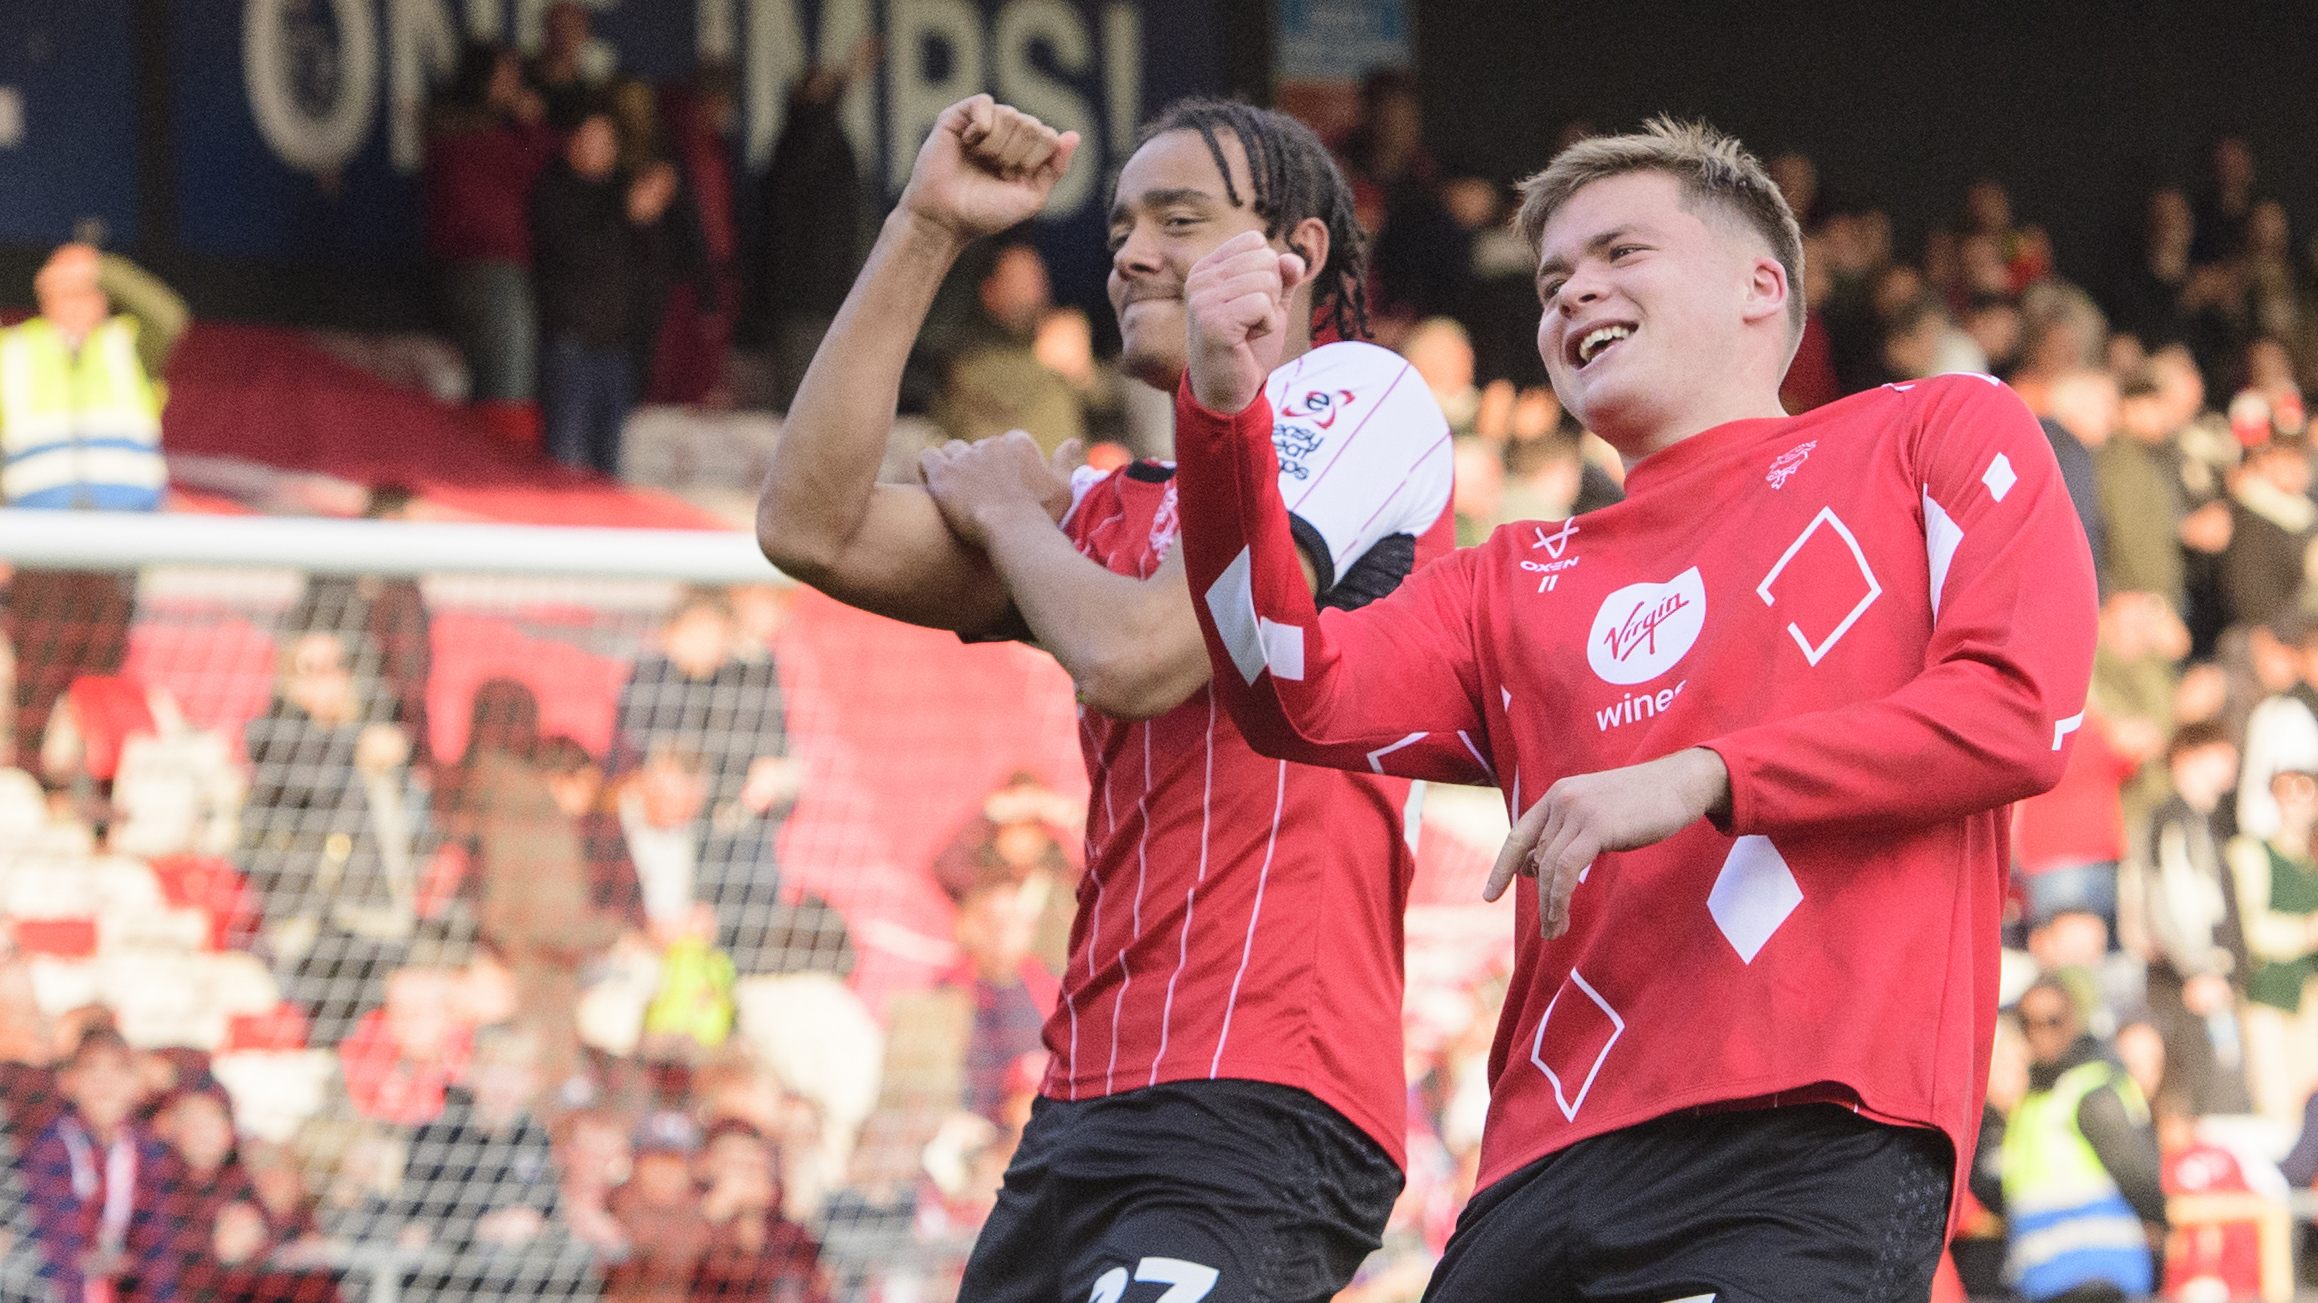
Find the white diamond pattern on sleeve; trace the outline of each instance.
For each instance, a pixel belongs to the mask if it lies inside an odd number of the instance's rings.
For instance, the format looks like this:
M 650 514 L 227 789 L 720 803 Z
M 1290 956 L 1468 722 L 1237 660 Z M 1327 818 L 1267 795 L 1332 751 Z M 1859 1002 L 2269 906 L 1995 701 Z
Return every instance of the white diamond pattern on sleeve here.
M 1955 554 L 1963 539 L 1963 531 L 1930 495 L 1927 486 L 1922 497 L 1930 577 L 1929 594 L 1931 611 L 1936 623 L 1940 608 L 1945 582 Z
M 2017 481 L 2018 477 L 2007 456 L 2000 452 L 1993 459 L 1981 479 L 1999 504 L 2003 501 Z
M 1300 682 L 1304 677 L 1304 633 L 1300 626 L 1275 622 L 1267 618 L 1258 617 L 1257 626 L 1265 663 L 1277 678 Z
M 1251 583 L 1252 553 L 1244 547 L 1206 592 L 1205 599 L 1219 634 L 1230 654 L 1235 667 L 1246 683 L 1253 684 L 1265 667 L 1265 650 L 1253 604 Z
M 1767 941 L 1803 901 L 1803 893 L 1782 855 L 1767 836 L 1751 835 L 1736 839 L 1709 895 L 1706 907 L 1716 924 L 1742 960 L 1750 965 Z

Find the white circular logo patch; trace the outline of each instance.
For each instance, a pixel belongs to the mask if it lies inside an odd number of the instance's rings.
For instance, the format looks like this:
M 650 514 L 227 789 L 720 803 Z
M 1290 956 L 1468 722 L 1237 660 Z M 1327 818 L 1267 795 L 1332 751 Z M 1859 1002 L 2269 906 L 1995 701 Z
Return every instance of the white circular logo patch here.
M 1601 679 L 1615 685 L 1633 685 L 1649 681 L 1670 670 L 1691 648 L 1703 629 L 1706 601 L 1701 572 L 1694 566 L 1666 583 L 1636 583 L 1616 590 L 1605 599 L 1593 622 L 1587 645 L 1588 664 Z

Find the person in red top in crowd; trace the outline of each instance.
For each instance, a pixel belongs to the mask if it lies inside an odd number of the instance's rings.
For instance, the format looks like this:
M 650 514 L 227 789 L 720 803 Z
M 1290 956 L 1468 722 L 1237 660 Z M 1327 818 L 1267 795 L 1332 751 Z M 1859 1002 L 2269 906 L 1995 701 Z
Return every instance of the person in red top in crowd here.
M 1159 1285 L 1213 1300 L 1329 1297 L 1375 1247 L 1402 1179 L 1401 918 L 1413 869 L 1415 794 L 1405 779 L 1349 776 L 1261 759 L 1239 738 L 1215 697 L 1179 555 L 1173 467 L 1149 461 L 1062 477 L 1021 433 L 927 454 L 928 490 L 876 482 L 904 361 L 938 285 L 966 244 L 1034 217 L 1064 173 L 1078 140 L 979 95 L 945 111 L 922 149 L 911 181 L 797 395 L 758 518 L 764 551 L 789 574 L 859 608 L 976 637 L 1036 637 L 1080 688 L 1082 748 L 1091 779 L 1085 864 L 1059 1005 L 1043 1031 L 1052 1066 L 961 1284 L 961 1299 L 1112 1299 Z M 1361 333 L 1360 242 L 1349 189 L 1308 127 L 1247 105 L 1188 100 L 1164 110 L 1120 173 L 1111 210 L 1112 291 L 1128 373 L 1171 388 L 1184 367 L 1183 278 L 1196 259 L 1234 235 L 1305 253 L 1322 273 L 1295 295 L 1295 338 L 1271 383 L 1306 589 L 1332 606 L 1358 606 L 1449 545 L 1452 456 L 1446 420 L 1402 360 L 1359 341 L 1308 349 L 1315 308 L 1345 337 Z
M 1258 750 L 1311 763 L 1502 787 L 1516 820 L 1488 895 L 1533 872 L 1537 898 L 1520 900 L 1516 967 L 1491 1057 L 1492 1095 L 1478 1184 L 1427 1295 L 1442 1298 L 1922 1299 L 1979 1122 L 1995 1014 L 2008 804 L 2054 785 L 2083 719 L 2096 627 L 2090 554 L 2042 432 L 2018 398 L 1984 375 L 1888 385 L 1788 418 L 1776 394 L 1803 320 L 1800 237 L 1783 199 L 1735 139 L 1662 119 L 1639 133 L 1581 141 L 1525 186 L 1520 229 L 1539 249 L 1540 351 L 1564 405 L 1630 460 L 1626 501 L 1560 524 L 1509 524 L 1356 612 L 1319 612 L 1301 586 L 1262 387 L 1307 274 L 1298 258 L 1241 236 L 1204 258 L 1187 283 L 1190 363 L 1177 417 L 1184 548 L 1222 702 Z
M 2218 1298 L 2233 1299 L 2262 1297 L 2260 1225 L 2249 1216 L 2243 1219 L 2193 1219 L 2175 1223 L 2163 1257 L 2164 1297 L 2176 1299 Z M 2187 1097 L 2175 1092 L 2160 1092 L 2152 1106 L 2161 1157 L 2161 1184 L 2166 1196 L 2240 1195 L 2249 1212 L 2262 1207 L 2238 1155 L 2201 1137 Z
M 2125 848 L 2122 789 L 2163 743 L 2162 735 L 2144 720 L 2110 720 L 2095 709 L 2089 709 L 2060 781 L 2052 789 L 2019 803 L 2014 813 L 2014 854 L 2026 887 L 2030 927 L 2041 926 L 2063 911 L 2099 915 L 2114 938 L 2117 913 L 2117 867 Z

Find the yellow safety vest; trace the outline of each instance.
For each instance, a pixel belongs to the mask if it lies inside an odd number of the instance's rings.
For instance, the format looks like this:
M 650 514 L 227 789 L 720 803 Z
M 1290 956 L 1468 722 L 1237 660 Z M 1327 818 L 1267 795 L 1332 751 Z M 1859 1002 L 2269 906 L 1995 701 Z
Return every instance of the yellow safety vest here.
M 9 506 L 149 510 L 157 507 L 168 475 L 160 450 L 163 389 L 148 377 L 136 352 L 136 319 L 117 315 L 99 324 L 75 351 L 51 322 L 37 317 L 0 332 L 0 486 L 0 496 Z
M 2087 1094 L 2104 1085 L 2116 1091 L 2130 1116 L 2145 1123 L 2149 1113 L 2136 1083 L 2110 1063 L 2098 1059 L 2064 1071 L 2049 1090 L 2029 1092 L 2016 1107 L 2007 1125 L 2001 1148 L 2002 1181 L 2009 1237 L 2008 1274 L 2015 1289 L 2031 1300 L 2051 1298 L 2085 1283 L 2108 1282 L 2136 1297 L 2152 1289 L 2153 1266 L 2142 1223 L 2076 1123 L 2077 1109 Z

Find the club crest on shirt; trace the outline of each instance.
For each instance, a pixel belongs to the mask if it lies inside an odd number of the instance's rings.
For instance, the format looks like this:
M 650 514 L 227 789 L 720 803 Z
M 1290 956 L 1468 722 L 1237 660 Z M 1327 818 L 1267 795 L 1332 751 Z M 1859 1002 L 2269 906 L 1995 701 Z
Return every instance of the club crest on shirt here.
M 1164 557 L 1176 540 L 1180 526 L 1177 486 L 1172 478 L 1167 484 L 1153 517 L 1148 536 L 1148 544 L 1153 557 Z
M 1337 419 L 1355 401 L 1354 391 L 1346 389 L 1315 389 L 1290 397 L 1276 409 L 1273 439 L 1282 474 L 1298 480 L 1309 478 L 1308 460 L 1318 449 Z
M 1780 489 L 1803 466 L 1812 450 L 1816 447 L 1816 441 L 1808 441 L 1780 455 L 1771 463 L 1766 475 L 1766 482 L 1774 489 Z
M 1586 651 L 1590 667 L 1603 681 L 1620 686 L 1644 683 L 1668 671 L 1687 654 L 1703 630 L 1706 596 L 1700 571 L 1694 566 L 1667 582 L 1630 584 L 1611 593 L 1599 608 L 1588 637 Z

